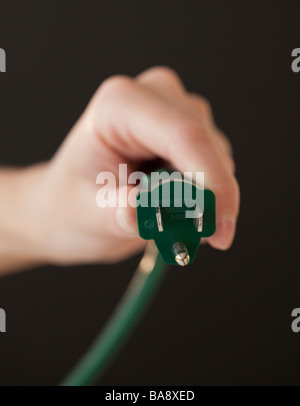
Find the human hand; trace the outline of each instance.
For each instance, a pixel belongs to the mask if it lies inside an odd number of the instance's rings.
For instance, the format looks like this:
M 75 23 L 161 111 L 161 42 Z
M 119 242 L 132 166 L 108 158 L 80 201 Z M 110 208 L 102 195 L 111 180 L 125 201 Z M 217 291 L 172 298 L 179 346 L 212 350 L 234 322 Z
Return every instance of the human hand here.
M 107 79 L 96 92 L 88 106 L 53 158 L 43 169 L 43 174 L 39 183 L 39 236 L 37 243 L 41 258 L 48 262 L 64 265 L 93 262 L 114 262 L 130 256 L 142 249 L 145 243 L 137 234 L 136 209 L 132 207 L 123 208 L 113 207 L 99 208 L 96 204 L 96 194 L 99 187 L 96 183 L 97 174 L 104 171 L 111 171 L 118 177 L 119 163 L 128 163 L 129 172 L 137 169 L 141 162 L 160 158 L 168 162 L 170 166 L 182 172 L 205 171 L 205 186 L 213 191 L 216 197 L 216 233 L 208 239 L 209 245 L 219 249 L 228 249 L 233 241 L 239 208 L 239 188 L 234 173 L 234 164 L 228 139 L 215 125 L 210 107 L 207 101 L 201 97 L 187 92 L 177 74 L 169 68 L 158 67 L 147 70 L 134 79 L 123 76 L 117 76 Z

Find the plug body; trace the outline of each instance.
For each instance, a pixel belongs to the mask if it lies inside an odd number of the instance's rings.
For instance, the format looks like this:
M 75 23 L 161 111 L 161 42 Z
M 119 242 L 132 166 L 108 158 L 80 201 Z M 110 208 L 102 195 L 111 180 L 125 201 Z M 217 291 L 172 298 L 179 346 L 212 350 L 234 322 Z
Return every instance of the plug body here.
M 172 171 L 163 171 L 168 174 L 169 178 L 164 180 L 160 179 L 156 185 L 149 181 L 137 196 L 137 214 L 139 235 L 146 240 L 153 239 L 164 262 L 168 264 L 184 266 L 194 261 L 200 242 L 202 237 L 210 237 L 215 231 L 215 197 L 212 191 L 204 189 L 200 190 L 193 182 L 171 177 Z

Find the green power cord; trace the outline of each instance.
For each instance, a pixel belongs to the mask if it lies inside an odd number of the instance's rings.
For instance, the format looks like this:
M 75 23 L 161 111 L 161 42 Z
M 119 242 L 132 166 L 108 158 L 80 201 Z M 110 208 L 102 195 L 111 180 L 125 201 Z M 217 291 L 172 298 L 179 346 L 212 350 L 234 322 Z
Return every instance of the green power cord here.
M 152 240 L 148 245 L 144 255 L 126 291 L 110 319 L 91 347 L 71 372 L 62 384 L 62 386 L 86 386 L 91 385 L 97 381 L 101 376 L 106 368 L 113 359 L 119 349 L 131 332 L 148 304 L 165 272 L 166 267 L 161 258 Z
M 211 236 L 215 230 L 215 195 L 209 190 L 199 190 L 193 182 L 182 180 L 178 184 L 178 179 L 173 179 L 171 171 L 159 170 L 160 175 L 164 177 L 153 185 L 148 185 L 148 180 L 145 189 L 141 191 L 137 197 L 137 217 L 140 236 L 146 240 L 155 240 L 149 242 L 143 258 L 128 288 L 112 316 L 87 353 L 62 384 L 64 386 L 84 386 L 92 384 L 100 377 L 123 343 L 141 316 L 164 273 L 165 264 L 185 266 L 193 261 L 199 246 L 201 238 Z M 192 202 L 192 210 L 183 198 L 196 196 L 199 191 L 203 198 Z M 168 205 L 166 205 L 165 193 L 169 189 Z M 178 206 L 178 199 L 185 204 Z M 166 180 L 166 174 L 171 176 Z M 155 202 L 154 206 L 148 203 Z M 204 199 L 205 201 L 205 214 L 204 211 Z M 138 204 L 143 202 L 148 204 Z

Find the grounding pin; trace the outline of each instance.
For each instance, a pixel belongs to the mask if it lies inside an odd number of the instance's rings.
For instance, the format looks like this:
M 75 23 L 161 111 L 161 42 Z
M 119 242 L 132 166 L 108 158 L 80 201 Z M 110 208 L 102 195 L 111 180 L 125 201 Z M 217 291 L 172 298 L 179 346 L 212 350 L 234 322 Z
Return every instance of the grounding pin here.
M 175 255 L 175 259 L 178 265 L 183 266 L 185 266 L 189 264 L 190 258 L 186 245 L 182 242 L 175 242 L 173 246 L 173 250 Z

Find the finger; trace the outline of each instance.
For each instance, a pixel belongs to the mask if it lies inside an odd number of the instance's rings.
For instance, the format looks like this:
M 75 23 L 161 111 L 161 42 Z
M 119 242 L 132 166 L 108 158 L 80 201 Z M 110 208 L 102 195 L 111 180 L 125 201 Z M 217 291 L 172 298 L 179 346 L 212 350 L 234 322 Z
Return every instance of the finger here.
M 104 221 L 101 230 L 105 234 L 109 234 L 119 238 L 129 238 L 133 239 L 138 237 L 138 232 L 136 210 L 134 203 L 138 192 L 133 186 L 125 185 L 120 188 L 115 189 L 113 185 L 109 191 L 106 186 L 102 186 L 98 191 L 96 198 L 98 213 Z M 101 213 L 99 210 L 100 207 Z
M 134 191 L 134 187 L 124 186 L 118 191 L 123 201 L 127 202 L 127 207 L 121 207 L 118 205 L 115 212 L 115 216 L 118 226 L 130 236 L 134 237 L 138 237 L 138 231 L 137 220 L 136 209 L 133 205 L 132 199 L 134 201 L 137 194 L 137 192 L 133 194 L 136 196 L 130 196 Z
M 215 126 L 212 110 L 208 101 L 204 98 L 196 94 L 186 92 L 185 88 L 179 76 L 174 70 L 166 67 L 156 67 L 148 70 L 137 76 L 137 79 L 140 84 L 171 104 L 187 114 L 191 113 L 199 120 L 200 124 L 206 124 L 221 153 L 220 160 L 221 158 L 233 174 L 235 171 L 235 165 L 232 157 L 232 149 L 229 141 L 225 135 Z
M 233 149 L 231 143 L 226 135 L 217 127 L 215 127 L 215 135 L 219 144 L 219 145 L 223 152 L 227 154 L 228 156 L 233 157 Z
M 186 95 L 186 91 L 184 85 L 179 76 L 175 71 L 167 67 L 155 67 L 145 71 L 136 77 L 137 82 L 157 95 L 159 95 L 161 98 L 178 107 L 185 108 Z
M 231 144 L 228 138 L 216 127 L 215 126 L 214 133 L 214 137 L 216 144 L 220 151 L 223 157 L 226 162 L 226 164 L 232 174 L 235 174 L 235 162 L 233 158 L 233 152 Z
M 207 99 L 195 93 L 189 93 L 188 97 L 189 101 L 191 107 L 198 116 L 203 118 L 208 126 L 211 127 L 215 125 L 215 122 L 211 106 Z
M 168 103 L 160 97 L 145 89 L 129 78 L 117 77 L 106 82 L 103 86 L 99 96 L 95 98 L 93 107 L 96 132 L 106 139 L 106 143 L 113 143 L 113 148 L 122 155 L 134 159 L 141 159 L 150 154 L 166 159 L 182 172 L 189 171 L 195 172 L 200 171 L 205 172 L 206 186 L 212 189 L 216 194 L 217 230 L 212 242 L 216 248 L 225 249 L 231 245 L 234 235 L 239 206 L 239 188 L 235 178 L 220 157 L 220 153 L 206 127 L 201 125 L 195 118 Z
M 231 144 L 229 140 L 225 135 L 215 124 L 210 104 L 207 100 L 200 96 L 196 94 L 190 94 L 188 99 L 190 104 L 191 108 L 200 119 L 204 120 L 209 129 L 209 133 L 216 145 L 220 153 L 220 159 L 222 159 L 232 174 L 236 173 L 235 172 L 235 164 L 233 158 L 233 152 Z
M 112 189 L 112 199 L 105 198 L 105 202 L 109 203 L 105 208 L 101 203 L 100 198 L 97 199 L 97 211 L 93 217 L 96 224 L 102 224 L 98 231 L 98 237 L 102 242 L 102 248 L 105 252 L 105 245 L 107 240 L 108 250 L 106 255 L 106 259 L 108 262 L 112 260 L 115 261 L 124 256 L 127 256 L 131 253 L 135 253 L 144 248 L 146 242 L 139 237 L 138 233 L 136 209 L 133 205 L 126 205 L 126 207 L 121 207 L 120 202 L 126 202 L 135 200 L 136 193 L 133 187 L 128 185 L 120 188 L 115 195 Z M 111 239 L 113 238 L 115 244 L 118 245 L 118 259 L 111 251 Z M 95 221 L 96 217 L 99 220 Z
M 233 152 L 231 144 L 229 140 L 221 130 L 216 126 L 212 111 L 211 105 L 206 99 L 199 95 L 194 93 L 189 93 L 189 101 L 193 110 L 194 110 L 199 117 L 205 118 L 208 125 L 214 129 L 214 133 L 217 137 L 221 144 L 224 151 L 228 153 L 228 155 L 232 156 Z

